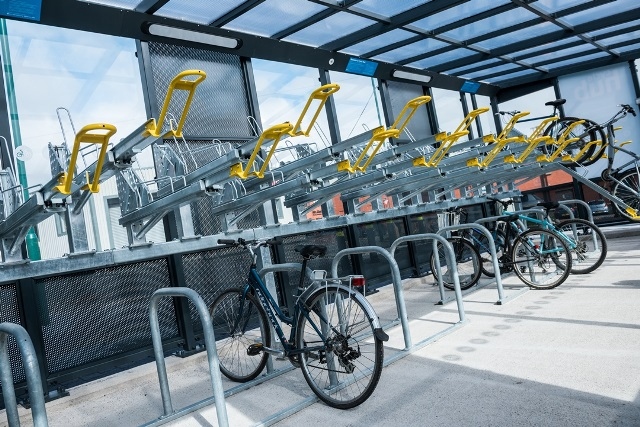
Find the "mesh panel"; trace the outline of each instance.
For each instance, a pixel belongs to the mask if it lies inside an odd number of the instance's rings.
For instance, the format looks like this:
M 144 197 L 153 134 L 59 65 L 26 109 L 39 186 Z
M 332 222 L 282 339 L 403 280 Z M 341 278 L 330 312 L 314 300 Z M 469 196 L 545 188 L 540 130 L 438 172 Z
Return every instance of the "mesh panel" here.
M 151 345 L 151 339 L 148 310 L 151 296 L 158 289 L 170 286 L 167 261 L 162 259 L 37 280 L 36 284 L 43 285 L 46 293 L 45 307 L 39 307 L 42 318 L 48 321 L 42 324 L 49 372 L 56 372 L 104 358 Z M 158 307 L 158 316 L 163 340 L 179 336 L 171 298 L 161 298 Z
M 396 116 L 399 115 L 405 105 L 410 100 L 423 95 L 422 87 L 413 84 L 388 81 L 390 102 L 395 121 Z M 426 107 L 421 106 L 409 123 L 407 127 L 413 136 L 417 139 L 425 138 L 431 134 L 428 116 Z
M 185 285 L 194 290 L 201 296 L 207 306 L 211 305 L 217 296 L 226 289 L 237 288 L 242 286 L 246 283 L 249 267 L 252 261 L 247 249 L 226 247 L 216 250 L 187 254 L 182 257 L 185 280 Z M 196 308 L 190 303 L 191 317 L 195 331 L 202 331 L 202 326 Z
M 16 284 L 0 285 L 0 323 L 8 322 L 17 324 L 21 324 L 18 306 Z M 24 369 L 20 353 L 15 340 L 14 336 L 9 336 L 7 342 L 7 347 L 15 384 L 26 380 Z
M 390 219 L 375 223 L 358 224 L 354 226 L 356 244 L 358 247 L 363 246 L 378 246 L 384 248 L 389 248 L 396 239 L 407 234 L 402 219 Z M 388 261 L 378 254 L 374 253 L 367 253 L 369 254 L 357 255 L 361 258 L 362 272 L 367 280 L 384 281 L 391 278 L 391 271 Z M 402 245 L 395 251 L 395 258 L 400 270 L 411 268 L 411 261 L 408 250 L 407 245 Z
M 428 214 L 415 215 L 409 217 L 409 231 L 411 235 L 430 233 L 436 233 L 438 230 L 438 225 L 436 213 L 430 213 Z M 414 251 L 418 265 L 419 273 L 422 275 L 430 272 L 430 260 L 432 252 L 432 239 L 412 242 L 415 249 Z
M 204 70 L 208 76 L 197 88 L 184 127 L 184 133 L 188 135 L 210 137 L 215 135 L 241 137 L 252 136 L 247 118 L 251 112 L 245 95 L 246 91 L 242 67 L 238 56 L 223 53 L 152 42 L 148 43 L 154 84 L 156 91 L 156 109 L 160 110 L 170 82 L 179 72 L 189 69 Z M 171 105 L 177 107 L 169 109 L 176 117 L 182 110 L 187 93 L 181 90 L 175 92 Z

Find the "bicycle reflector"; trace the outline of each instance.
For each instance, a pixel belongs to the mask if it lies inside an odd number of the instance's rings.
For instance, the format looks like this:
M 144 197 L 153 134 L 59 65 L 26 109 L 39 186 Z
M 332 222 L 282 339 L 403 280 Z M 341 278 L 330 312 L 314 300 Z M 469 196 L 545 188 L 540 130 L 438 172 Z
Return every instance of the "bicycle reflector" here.
M 350 286 L 363 294 L 365 294 L 365 289 L 366 281 L 364 277 L 364 276 L 357 275 L 355 276 L 350 276 Z

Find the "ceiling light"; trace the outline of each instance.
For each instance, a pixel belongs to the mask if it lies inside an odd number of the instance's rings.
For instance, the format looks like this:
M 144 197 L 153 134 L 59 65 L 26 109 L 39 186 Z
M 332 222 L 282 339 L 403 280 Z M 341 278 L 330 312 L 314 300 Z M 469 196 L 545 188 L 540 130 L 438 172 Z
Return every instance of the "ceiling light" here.
M 211 34 L 157 24 L 151 24 L 148 28 L 148 34 L 165 37 L 199 43 L 217 46 L 232 49 L 237 49 L 240 45 L 240 40 L 233 38 L 224 37 Z
M 428 83 L 432 80 L 431 76 L 422 74 L 415 73 L 399 70 L 392 70 L 392 76 L 396 78 L 416 81 L 422 83 Z

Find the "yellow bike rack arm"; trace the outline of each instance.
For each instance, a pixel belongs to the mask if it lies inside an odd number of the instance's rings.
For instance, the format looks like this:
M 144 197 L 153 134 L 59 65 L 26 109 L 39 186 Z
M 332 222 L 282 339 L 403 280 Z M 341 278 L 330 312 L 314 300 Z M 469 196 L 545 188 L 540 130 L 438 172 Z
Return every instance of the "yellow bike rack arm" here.
M 461 123 L 452 134 L 460 132 L 467 131 L 473 122 L 479 115 L 489 111 L 489 107 L 483 107 L 470 111 Z
M 414 162 L 414 166 L 419 166 L 436 167 L 449 151 L 453 145 L 457 142 L 460 137 L 470 134 L 468 130 L 460 131 L 454 132 L 444 137 L 440 145 L 432 155 L 428 161 L 420 162 L 418 157 Z
M 323 107 L 331 95 L 340 89 L 339 85 L 335 84 L 326 84 L 313 91 L 309 97 L 306 104 L 297 121 L 289 133 L 292 136 L 296 136 L 303 135 L 308 136 Z M 302 130 L 302 123 L 313 101 L 317 100 L 320 101 L 310 121 L 305 130 Z
M 68 167 L 68 172 L 62 174 L 59 179 L 59 184 L 54 188 L 59 192 L 66 195 L 71 194 L 72 186 L 77 159 L 81 143 L 97 144 L 101 145 L 95 170 L 92 183 L 87 170 L 86 177 L 87 182 L 82 188 L 82 190 L 88 190 L 92 193 L 99 192 L 99 179 L 106 155 L 110 137 L 117 132 L 116 127 L 110 124 L 102 123 L 88 125 L 82 128 L 76 135 Z
M 553 153 L 549 156 L 538 156 L 538 161 L 542 160 L 544 161 L 551 162 L 557 159 L 561 154 L 564 149 L 570 144 L 577 141 L 580 138 L 574 137 L 569 138 L 574 128 L 584 123 L 584 120 L 577 120 L 579 121 L 572 122 L 563 133 L 557 141 L 557 147 Z M 549 144 L 553 144 L 553 140 L 546 143 Z
M 160 137 L 164 121 L 172 98 L 176 90 L 184 90 L 189 93 L 186 100 L 176 129 L 167 132 L 167 135 L 172 134 L 178 138 L 182 137 L 182 129 L 195 92 L 196 86 L 206 79 L 206 72 L 199 70 L 184 70 L 171 80 L 160 114 L 157 120 L 153 119 L 147 126 L 146 131 L 151 136 Z
M 394 122 L 389 129 L 398 129 L 398 135 L 402 132 L 417 110 L 420 106 L 425 104 L 431 101 L 432 97 L 424 95 L 413 99 L 407 102 Z
M 259 178 L 263 178 L 271 158 L 282 136 L 290 133 L 293 127 L 289 122 L 286 122 L 281 124 L 275 125 L 262 132 L 246 165 L 243 170 L 242 164 L 238 163 L 230 167 L 230 176 L 242 179 L 246 179 L 253 174 Z M 254 163 L 262 146 L 267 141 L 272 141 L 271 148 L 265 159 L 261 169 L 257 171 L 251 171 Z
M 352 166 L 348 159 L 342 160 L 337 165 L 337 171 L 347 171 L 350 173 L 355 173 L 356 171 L 365 172 L 367 168 L 379 150 L 383 143 L 388 138 L 398 138 L 400 131 L 397 129 L 385 129 L 381 126 L 372 131 L 373 135 Z
M 509 121 L 505 126 L 502 131 L 497 137 L 498 141 L 509 137 L 509 133 L 512 131 L 516 124 L 518 120 L 530 114 L 529 112 L 520 112 L 511 117 Z

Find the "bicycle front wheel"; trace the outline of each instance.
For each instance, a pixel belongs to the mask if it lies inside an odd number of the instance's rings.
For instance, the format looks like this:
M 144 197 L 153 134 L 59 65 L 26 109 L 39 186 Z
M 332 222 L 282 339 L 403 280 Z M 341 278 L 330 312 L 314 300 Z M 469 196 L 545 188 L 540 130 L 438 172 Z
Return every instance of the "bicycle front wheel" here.
M 266 314 L 254 295 L 248 294 L 243 299 L 241 289 L 232 289 L 224 292 L 216 298 L 210 308 L 210 312 L 212 320 L 221 372 L 231 380 L 239 382 L 247 382 L 257 377 L 264 368 L 267 362 L 268 354 L 264 352 L 259 352 L 255 355 L 249 355 L 247 350 L 251 344 L 261 344 L 266 347 L 271 347 L 271 331 L 267 322 Z
M 640 174 L 634 167 L 622 173 L 617 179 L 620 182 L 615 182 L 613 187 L 612 194 L 618 198 L 630 207 L 636 210 L 636 212 L 640 212 Z M 628 212 L 616 204 L 614 202 L 614 206 L 617 212 L 628 220 L 634 222 L 640 222 L 639 218 L 633 216 Z
M 458 236 L 453 236 L 447 239 L 453 246 L 461 290 L 469 289 L 477 283 L 481 274 L 481 260 L 478 251 L 474 245 L 468 240 Z M 447 263 L 444 246 L 439 242 L 437 244 L 437 252 L 439 257 L 442 276 L 444 286 L 450 290 L 454 290 L 454 284 L 452 272 Z M 432 253 L 430 263 L 432 274 L 436 281 L 438 280 L 438 273 L 436 267 L 435 255 Z
M 596 225 L 586 220 L 577 218 L 562 221 L 555 226 L 568 240 L 567 243 L 570 248 L 572 255 L 572 264 L 571 273 L 576 274 L 584 274 L 589 273 L 597 269 L 603 262 L 607 254 L 607 242 L 603 232 Z
M 379 380 L 383 364 L 383 342 L 374 334 L 374 326 L 365 309 L 367 302 L 364 298 L 359 299 L 354 292 L 341 287 L 328 285 L 314 292 L 306 299 L 297 320 L 296 339 L 297 348 L 302 351 L 300 355 L 300 364 L 305 379 L 312 390 L 319 398 L 330 406 L 340 409 L 352 408 L 362 403 L 372 394 Z
M 557 287 L 567 279 L 571 271 L 572 260 L 570 251 L 560 237 L 550 231 L 532 228 L 522 233 L 515 240 L 511 254 L 513 270 L 520 279 L 531 288 L 540 289 L 549 289 Z
M 572 157 L 577 157 L 575 161 L 562 161 L 561 163 L 565 165 L 573 165 L 577 164 L 590 165 L 598 159 L 592 157 L 596 149 L 596 144 L 589 144 L 596 140 L 605 141 L 604 133 L 601 129 L 593 130 L 587 132 L 587 129 L 596 123 L 587 119 L 581 119 L 574 117 L 564 117 L 550 124 L 544 132 L 544 135 L 550 136 L 556 141 L 564 135 L 565 139 L 581 137 L 562 149 L 562 153 L 559 153 L 557 160 L 560 161 L 563 155 L 569 155 Z M 556 143 L 542 145 L 542 151 L 548 155 L 552 155 L 561 147 Z M 570 125 L 580 120 L 585 120 L 584 123 L 574 126 L 568 135 L 566 133 Z

